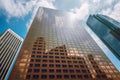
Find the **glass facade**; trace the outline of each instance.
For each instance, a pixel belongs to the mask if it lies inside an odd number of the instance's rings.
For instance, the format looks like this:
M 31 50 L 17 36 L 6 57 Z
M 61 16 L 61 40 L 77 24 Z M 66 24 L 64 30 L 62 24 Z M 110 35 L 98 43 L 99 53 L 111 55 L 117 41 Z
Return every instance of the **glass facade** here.
M 20 53 L 16 62 L 10 75 L 9 80 L 70 80 L 68 79 L 75 80 L 81 80 L 79 79 L 88 80 L 119 80 L 120 78 L 120 74 L 103 52 L 98 46 L 95 42 L 90 36 L 84 28 L 85 27 L 81 26 L 79 21 L 75 18 L 74 14 L 52 9 L 44 8 L 39 8 L 37 13 L 34 19 L 26 38 L 20 51 Z
M 113 52 L 116 57 L 120 60 L 120 23 L 119 23 L 116 21 L 106 16 L 102 15 L 90 15 L 88 19 L 87 24 L 96 34 L 105 44 L 107 46 L 108 46 L 109 49 Z

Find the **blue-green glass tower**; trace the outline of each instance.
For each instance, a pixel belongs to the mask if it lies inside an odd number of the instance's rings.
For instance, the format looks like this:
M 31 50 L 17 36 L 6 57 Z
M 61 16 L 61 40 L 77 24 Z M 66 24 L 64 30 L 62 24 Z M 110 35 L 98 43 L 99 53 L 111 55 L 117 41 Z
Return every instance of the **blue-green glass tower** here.
M 91 28 L 94 33 L 95 31 L 95 33 L 103 42 L 113 53 L 120 61 L 120 23 L 113 19 L 107 16 L 98 14 L 96 15 L 90 15 L 87 21 L 87 25 Z

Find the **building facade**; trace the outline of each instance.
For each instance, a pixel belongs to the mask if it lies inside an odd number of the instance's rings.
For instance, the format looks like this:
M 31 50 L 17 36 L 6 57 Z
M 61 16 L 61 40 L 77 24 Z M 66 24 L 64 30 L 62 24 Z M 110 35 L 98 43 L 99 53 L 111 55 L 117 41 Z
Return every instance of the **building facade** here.
M 96 14 L 98 15 L 90 15 L 87 21 L 87 25 L 91 28 L 94 33 L 95 31 L 95 33 L 103 42 L 113 53 L 120 61 L 120 23 L 111 18 L 104 15 L 100 15 Z
M 87 32 L 84 28 L 85 27 L 81 26 L 79 20 L 77 20 L 75 15 L 71 13 L 64 12 L 62 11 L 45 8 L 39 8 L 37 13 L 34 19 L 27 36 L 20 51 L 20 53 L 11 73 L 9 77 L 9 80 L 81 80 L 79 79 L 86 80 L 119 80 L 120 78 L 120 74 L 103 52 Z
M 0 80 L 5 80 L 6 74 L 8 73 L 8 69 L 9 70 L 12 63 L 14 59 L 17 54 L 19 48 L 23 40 L 22 38 L 17 35 L 17 34 L 12 31 L 12 30 L 9 29 L 3 33 L 0 37 L 0 60 L 1 58 L 0 62 L 0 66 L 1 64 L 0 69 Z

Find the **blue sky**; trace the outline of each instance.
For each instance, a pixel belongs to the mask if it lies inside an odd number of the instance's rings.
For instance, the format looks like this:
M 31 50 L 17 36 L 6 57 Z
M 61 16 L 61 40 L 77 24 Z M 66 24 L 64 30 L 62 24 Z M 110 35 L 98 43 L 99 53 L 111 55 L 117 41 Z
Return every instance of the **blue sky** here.
M 56 9 L 67 11 L 69 11 L 75 13 L 76 17 L 77 15 L 79 20 L 80 19 L 83 24 L 83 25 L 87 26 L 86 25 L 85 23 L 90 13 L 91 14 L 103 14 L 111 17 L 120 22 L 120 0 L 0 0 L 0 34 L 2 34 L 5 30 L 9 28 L 11 29 L 19 35 L 24 39 L 26 35 L 32 21 L 39 6 L 51 8 Z M 111 55 L 110 58 L 113 62 L 119 69 L 120 71 L 120 60 L 119 62 L 116 58 L 115 60 L 114 55 Z M 105 48 L 103 50 L 107 53 L 112 53 L 99 41 L 98 45 L 99 44 L 101 44 L 101 48 Z M 93 36 L 94 34 L 94 39 L 97 40 L 99 39 L 96 37 L 95 37 L 94 33 L 90 32 L 92 35 Z M 91 31 L 88 29 L 87 27 L 88 31 Z M 108 56 L 109 58 L 109 55 Z

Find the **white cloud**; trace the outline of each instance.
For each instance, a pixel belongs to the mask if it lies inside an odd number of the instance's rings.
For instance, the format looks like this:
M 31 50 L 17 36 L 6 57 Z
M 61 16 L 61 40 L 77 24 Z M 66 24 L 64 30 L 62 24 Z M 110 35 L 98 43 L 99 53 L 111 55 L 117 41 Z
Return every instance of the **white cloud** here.
M 53 2 L 56 0 L 32 0 L 28 1 L 24 0 L 0 0 L 0 9 L 2 9 L 6 11 L 8 15 L 7 14 L 8 18 L 7 17 L 6 21 L 9 22 L 9 19 L 12 17 L 22 18 L 20 17 L 24 18 L 27 14 L 31 12 L 32 14 L 32 16 L 31 18 L 27 23 L 26 25 L 27 27 L 28 30 L 30 26 L 32 21 L 33 21 L 33 19 L 38 9 L 38 7 L 43 7 L 54 8 L 55 10 L 54 4 L 53 6 Z
M 42 7 L 55 8 L 52 2 L 55 0 L 48 0 L 50 1 L 46 0 L 40 0 L 42 1 L 38 1 L 37 4 L 38 6 Z
M 33 10 L 32 9 L 32 5 L 34 4 L 34 1 L 29 1 L 27 4 L 26 2 L 22 0 L 18 1 L 12 0 L 5 0 L 7 1 L 3 0 L 0 0 L 0 6 L 1 4 L 0 8 L 4 10 L 8 13 L 8 16 L 13 17 L 20 17 L 24 16 L 29 13 L 29 11 Z M 31 5 L 30 6 L 30 4 L 31 4 Z
M 1 9 L 5 10 L 8 14 L 8 18 L 7 20 L 9 23 L 9 20 L 11 17 L 24 18 L 24 15 L 25 17 L 28 13 L 32 13 L 32 17 L 28 22 L 26 25 L 26 26 L 30 25 L 34 17 L 39 6 L 44 7 L 52 8 L 56 9 L 55 8 L 54 4 L 53 4 L 55 0 L 28 0 L 30 1 L 24 0 L 0 0 L 0 9 Z M 91 1 L 89 0 L 83 1 L 85 0 L 79 0 L 81 1 L 80 5 L 82 5 L 78 8 L 69 9 L 75 13 L 77 18 L 81 20 L 85 20 L 86 22 L 86 20 L 89 15 L 89 14 L 93 14 L 102 13 L 111 17 L 115 19 L 120 21 L 120 1 L 116 0 L 117 1 L 113 0 L 104 0 L 106 1 L 99 0 L 95 0 Z M 116 4 L 114 7 L 113 3 L 116 2 Z M 63 4 L 68 4 L 64 2 L 67 2 L 65 1 L 64 1 Z
M 79 7 L 81 8 L 77 8 L 70 10 L 72 11 L 77 15 L 75 16 L 81 20 L 84 20 L 89 14 L 89 4 L 86 2 L 84 3 Z
M 120 11 L 120 1 L 118 0 L 104 0 L 106 1 L 99 0 L 95 0 L 91 1 L 89 0 L 85 0 L 87 1 L 83 1 L 83 3 L 79 3 L 82 5 L 78 8 L 74 8 L 70 10 L 75 13 L 77 17 L 81 20 L 86 21 L 86 20 L 90 13 L 91 14 L 97 14 L 101 13 L 105 15 L 109 16 L 119 21 L 120 23 L 120 13 L 119 15 Z
M 8 13 L 8 16 L 13 17 L 23 17 L 28 14 L 28 13 L 32 11 L 33 12 L 35 8 L 39 8 L 37 7 L 39 6 L 45 7 L 54 8 L 54 6 L 52 2 L 55 0 L 32 0 L 28 1 L 24 0 L 0 0 L 0 8 L 4 10 Z
M 99 3 L 101 1 L 99 0 L 93 0 L 94 3 Z
M 120 11 L 120 0 L 118 3 L 117 2 L 113 8 L 109 8 L 102 10 L 102 14 L 107 15 L 115 19 L 120 22 L 120 13 L 119 15 Z
M 53 2 L 56 0 L 38 0 L 34 3 L 36 4 L 32 7 L 34 7 L 33 12 L 31 19 L 27 22 L 26 27 L 27 25 L 27 28 L 28 30 L 33 20 L 33 18 L 34 18 L 37 11 L 39 7 L 45 7 L 55 9 L 55 5 L 54 7 Z
M 105 0 L 105 2 L 107 5 L 111 5 L 113 2 L 114 1 L 116 0 Z

